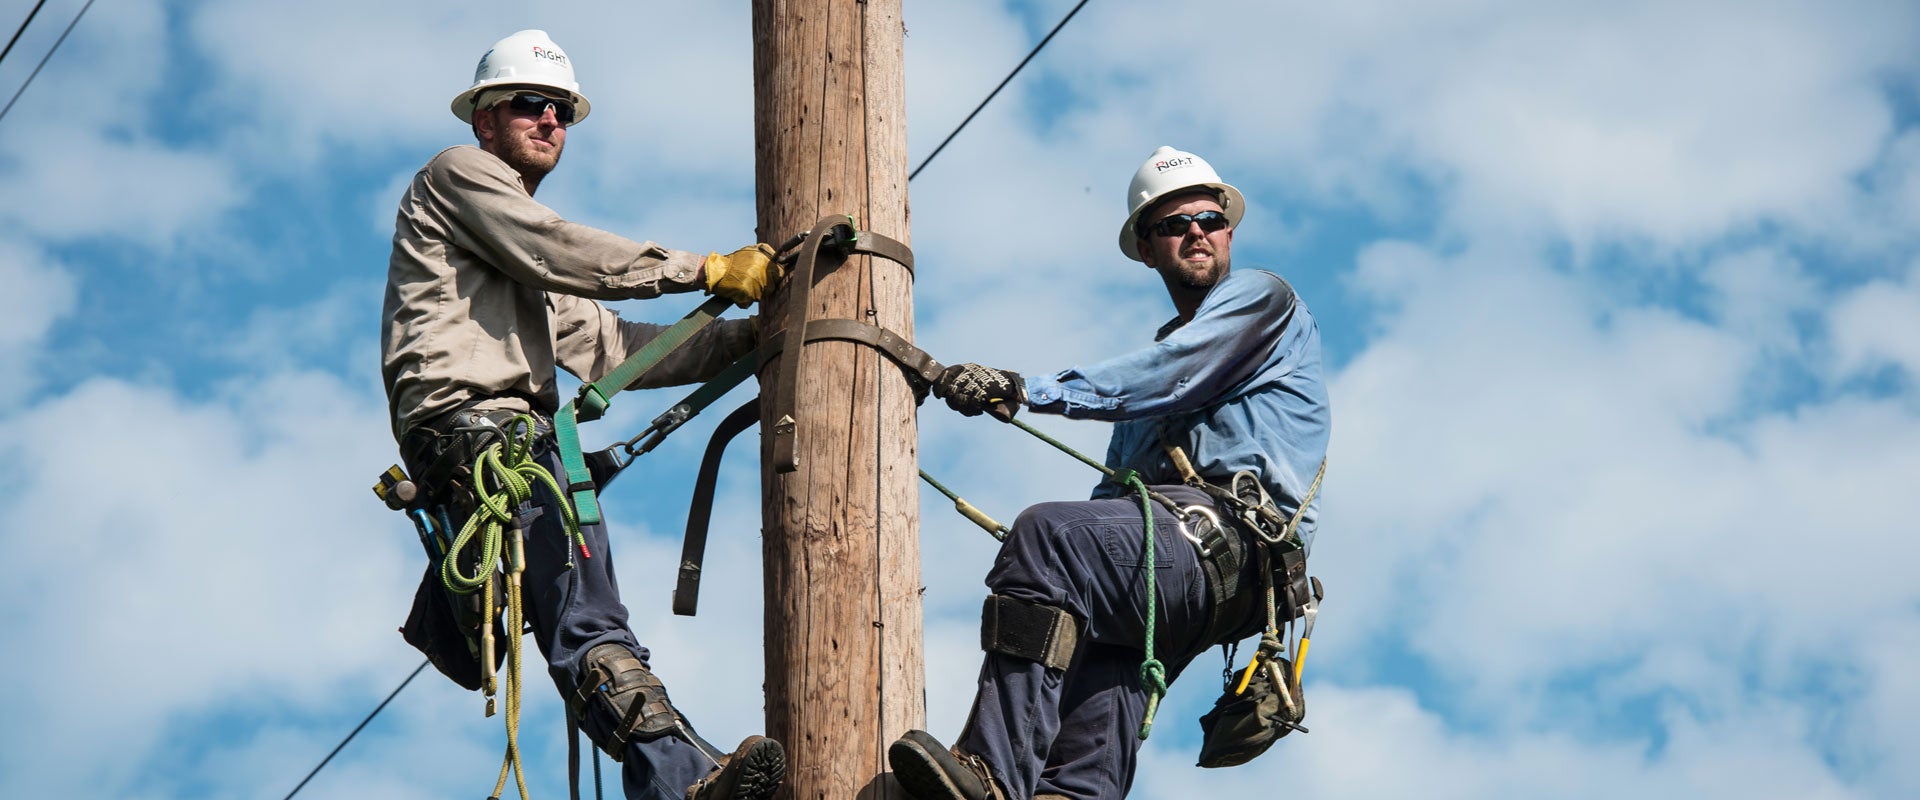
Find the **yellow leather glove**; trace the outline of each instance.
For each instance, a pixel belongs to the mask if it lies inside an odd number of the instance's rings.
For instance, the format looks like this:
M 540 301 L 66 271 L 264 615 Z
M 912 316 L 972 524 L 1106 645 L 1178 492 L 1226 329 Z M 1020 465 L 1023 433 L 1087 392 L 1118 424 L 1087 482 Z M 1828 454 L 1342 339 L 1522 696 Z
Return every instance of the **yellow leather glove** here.
M 710 253 L 703 265 L 708 293 L 725 298 L 744 308 L 760 300 L 766 291 L 778 283 L 784 270 L 774 259 L 775 252 L 771 246 L 761 243 L 742 248 L 724 256 L 717 253 Z

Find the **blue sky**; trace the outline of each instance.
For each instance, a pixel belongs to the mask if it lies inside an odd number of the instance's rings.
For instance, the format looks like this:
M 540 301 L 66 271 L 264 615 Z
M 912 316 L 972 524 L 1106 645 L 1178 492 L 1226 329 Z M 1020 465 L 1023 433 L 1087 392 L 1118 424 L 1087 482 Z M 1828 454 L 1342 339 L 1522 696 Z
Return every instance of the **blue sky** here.
M 1905 797 L 1920 794 L 1920 724 L 1920 538 L 1920 46 L 1920 10 L 1900 2 L 1100 3 L 1090 5 L 912 185 L 918 341 L 938 358 L 1041 372 L 1095 360 L 1146 338 L 1172 312 L 1155 277 L 1113 247 L 1132 170 L 1162 143 L 1200 153 L 1249 196 L 1236 263 L 1286 274 L 1316 311 L 1329 359 L 1336 425 L 1315 567 L 1330 590 L 1308 670 L 1312 730 L 1237 770 L 1191 768 L 1217 658 L 1202 656 L 1176 688 L 1145 751 L 1136 796 L 1182 797 L 1276 788 L 1308 797 Z M 0 679 L 15 689 L 0 728 L 0 797 L 279 797 L 419 661 L 395 634 L 422 562 L 406 526 L 365 491 L 393 455 L 377 375 L 378 312 L 394 203 L 414 169 L 467 132 L 445 109 L 489 43 L 519 28 L 545 28 L 571 55 L 595 110 L 539 196 L 569 218 L 686 250 L 733 249 L 753 235 L 751 84 L 747 3 L 265 3 L 99 0 L 0 128 L 0 476 L 8 485 Z M 625 594 L 661 675 L 709 738 L 731 741 L 760 727 L 760 598 L 751 448 L 738 447 L 726 472 L 701 617 L 672 618 L 667 601 L 692 466 L 712 420 L 701 420 L 647 458 L 608 495 Z M 470 694 L 423 676 L 302 794 L 317 797 L 473 796 L 491 780 L 503 734 Z M 1070 0 L 907 4 L 909 162 L 916 165 L 1070 6 Z M 977 608 L 993 544 L 927 492 L 922 526 L 931 730 L 958 731 L 977 667 Z M 1083 496 L 1093 475 L 1007 429 L 933 407 L 921 416 L 921 465 L 1002 519 L 1032 501 Z M 539 794 L 563 792 L 564 756 L 555 697 L 530 685 L 526 745 Z M 9 96 L 82 1 L 52 0 L 0 69 Z M 588 437 L 624 438 L 680 394 L 627 394 Z M 1097 452 L 1104 425 L 1041 420 L 1048 429 Z M 623 303 L 629 318 L 672 320 L 694 301 Z M 9 33 L 33 3 L 0 0 Z

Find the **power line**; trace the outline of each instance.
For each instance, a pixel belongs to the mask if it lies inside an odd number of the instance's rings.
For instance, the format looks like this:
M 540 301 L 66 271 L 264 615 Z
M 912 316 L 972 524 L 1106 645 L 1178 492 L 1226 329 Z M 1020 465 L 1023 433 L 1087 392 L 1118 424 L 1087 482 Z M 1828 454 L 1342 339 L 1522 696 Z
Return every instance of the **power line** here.
M 51 57 L 64 41 L 94 2 L 94 0 L 88 0 L 83 7 L 30 74 L 17 92 L 4 108 L 0 110 L 0 121 L 4 118 Z
M 1077 13 L 1089 0 L 1081 0 L 1068 13 L 1027 55 L 934 150 L 923 162 L 910 173 L 909 181 L 916 177 L 991 100 L 1020 72 Z
M 39 0 L 35 5 L 6 46 L 4 50 L 0 50 L 0 62 L 3 62 L 6 56 L 17 42 L 47 0 Z
M 284 800 L 290 800 L 336 755 L 416 677 L 422 672 L 429 662 L 424 659 L 419 666 L 404 680 L 324 758 L 318 763 L 287 796 Z

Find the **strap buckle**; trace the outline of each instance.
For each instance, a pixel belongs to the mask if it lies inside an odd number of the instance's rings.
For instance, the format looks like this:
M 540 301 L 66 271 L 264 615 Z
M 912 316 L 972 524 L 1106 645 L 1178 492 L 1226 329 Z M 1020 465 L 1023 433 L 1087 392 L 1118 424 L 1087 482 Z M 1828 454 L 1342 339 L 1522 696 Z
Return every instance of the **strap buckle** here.
M 602 417 L 610 405 L 610 400 L 599 388 L 596 383 L 588 382 L 581 386 L 575 399 L 576 415 L 577 421 L 582 422 L 593 421 Z

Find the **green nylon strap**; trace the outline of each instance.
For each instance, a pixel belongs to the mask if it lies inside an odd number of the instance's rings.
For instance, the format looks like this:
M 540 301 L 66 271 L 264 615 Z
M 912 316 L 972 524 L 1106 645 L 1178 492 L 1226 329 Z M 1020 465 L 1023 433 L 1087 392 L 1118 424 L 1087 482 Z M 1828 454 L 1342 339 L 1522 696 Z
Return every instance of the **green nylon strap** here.
M 598 524 L 602 518 L 595 494 L 595 489 L 579 443 L 578 422 L 599 419 L 610 403 L 611 397 L 629 386 L 722 313 L 731 302 L 723 298 L 713 297 L 675 323 L 597 381 L 584 385 L 576 402 L 564 404 L 555 418 L 555 435 L 579 525 Z
M 628 460 L 616 464 L 616 470 L 624 470 L 635 458 L 654 449 L 669 435 L 755 373 L 760 361 L 760 349 L 755 349 L 746 354 L 654 419 L 648 427 L 633 437 L 614 446 L 625 449 Z
M 756 348 L 740 358 L 720 373 L 689 394 L 676 408 L 684 406 L 691 412 L 688 417 L 696 415 L 756 373 L 760 365 L 762 351 Z

